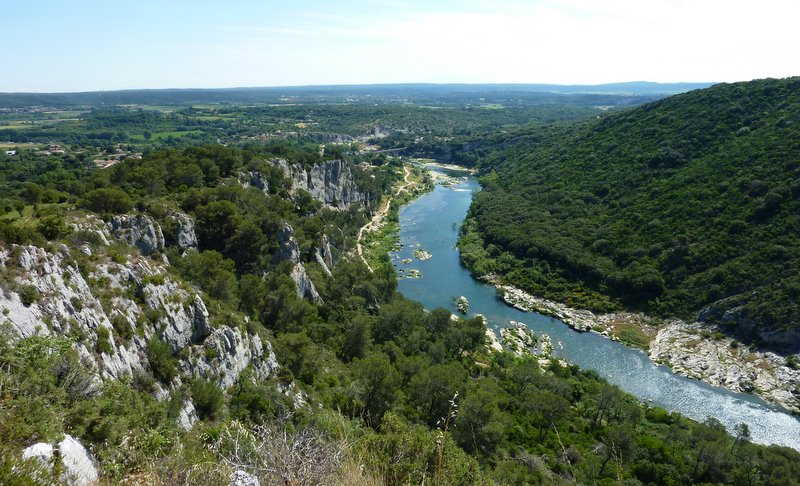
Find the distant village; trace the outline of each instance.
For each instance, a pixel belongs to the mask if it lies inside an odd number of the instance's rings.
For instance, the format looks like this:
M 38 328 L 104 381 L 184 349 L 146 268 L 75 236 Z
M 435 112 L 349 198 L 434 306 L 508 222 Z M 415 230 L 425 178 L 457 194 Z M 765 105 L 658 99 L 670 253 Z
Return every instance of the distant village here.
M 99 152 L 94 157 L 92 161 L 98 168 L 107 168 L 127 159 L 141 159 L 143 153 L 126 150 L 121 144 L 116 147 L 114 152 L 110 153 L 106 150 L 98 148 Z M 52 143 L 45 146 L 40 146 L 22 145 L 2 151 L 6 157 L 13 157 L 21 154 L 23 148 L 35 148 L 34 154 L 40 156 L 59 156 L 69 154 L 85 154 L 86 150 L 70 151 L 65 147 L 58 144 Z

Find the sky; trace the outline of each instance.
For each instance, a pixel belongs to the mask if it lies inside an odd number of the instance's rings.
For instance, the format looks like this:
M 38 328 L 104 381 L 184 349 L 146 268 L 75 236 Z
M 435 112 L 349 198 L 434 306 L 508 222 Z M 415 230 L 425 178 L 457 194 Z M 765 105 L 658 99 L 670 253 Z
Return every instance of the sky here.
M 800 75 L 800 3 L 795 0 L 502 0 L 491 1 L 452 0 L 292 0 L 158 0 L 0 0 L 0 47 L 0 92 L 56 92 L 150 88 L 195 88 L 428 82 L 433 83 L 526 83 L 593 84 L 629 81 L 686 82 L 727 82 Z

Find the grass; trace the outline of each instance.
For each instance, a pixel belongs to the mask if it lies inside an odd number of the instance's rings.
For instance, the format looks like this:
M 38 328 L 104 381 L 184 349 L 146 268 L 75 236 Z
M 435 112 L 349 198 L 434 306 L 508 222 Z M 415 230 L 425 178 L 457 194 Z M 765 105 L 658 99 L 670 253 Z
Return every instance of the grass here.
M 617 337 L 626 345 L 648 351 L 651 337 L 642 330 L 641 327 L 633 323 L 620 323 L 615 325 L 614 334 Z
M 39 204 L 39 213 L 40 217 L 36 217 L 33 205 L 25 206 L 21 212 L 14 210 L 0 216 L 0 220 L 14 220 L 14 225 L 18 227 L 34 227 L 42 216 L 47 216 L 53 214 L 65 214 L 70 205 L 67 203 L 59 203 L 45 204 Z

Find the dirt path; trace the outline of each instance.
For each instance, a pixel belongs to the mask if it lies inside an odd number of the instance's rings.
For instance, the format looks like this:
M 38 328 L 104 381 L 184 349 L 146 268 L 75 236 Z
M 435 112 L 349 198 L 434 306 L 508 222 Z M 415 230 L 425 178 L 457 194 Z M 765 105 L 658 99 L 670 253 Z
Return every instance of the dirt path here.
M 359 229 L 357 239 L 357 244 L 356 249 L 359 256 L 372 274 L 372 268 L 364 257 L 362 245 L 363 236 L 368 233 L 375 231 L 383 225 L 391 204 L 392 198 L 397 196 L 402 192 L 407 192 L 407 188 L 414 183 L 409 181 L 409 176 L 411 175 L 411 171 L 408 166 L 404 166 L 404 184 L 398 187 L 395 192 L 384 201 L 379 209 L 373 216 L 370 221 Z

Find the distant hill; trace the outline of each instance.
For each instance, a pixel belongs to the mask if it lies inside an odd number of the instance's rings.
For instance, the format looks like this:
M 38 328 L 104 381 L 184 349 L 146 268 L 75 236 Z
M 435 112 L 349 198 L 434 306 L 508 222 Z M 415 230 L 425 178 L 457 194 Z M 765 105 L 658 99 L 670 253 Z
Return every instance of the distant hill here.
M 600 94 L 604 95 L 663 96 L 709 86 L 711 83 L 672 83 L 668 84 L 641 82 L 595 85 L 509 84 L 405 84 L 268 87 L 213 89 L 163 89 L 104 91 L 69 93 L 0 93 L 0 108 L 18 108 L 28 106 L 98 106 L 134 104 L 165 105 L 200 103 L 268 103 L 351 101 L 369 101 L 360 98 L 379 97 L 385 102 L 388 97 L 400 101 L 410 98 L 427 101 L 446 99 L 464 101 L 465 97 L 474 101 L 483 95 L 496 96 L 500 94 L 516 95 L 547 94 Z
M 800 328 L 800 78 L 725 84 L 677 95 L 589 122 L 565 127 L 533 130 L 503 139 L 502 148 L 483 156 L 486 189 L 475 197 L 470 216 L 495 257 L 494 263 L 471 262 L 487 271 L 501 266 L 512 281 L 535 293 L 583 307 L 605 309 L 622 306 L 693 319 L 704 308 L 700 318 L 727 322 L 730 329 L 757 341 L 772 332 Z

